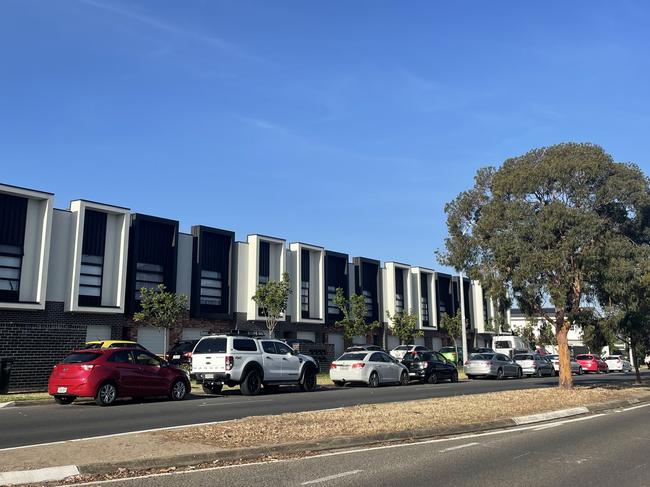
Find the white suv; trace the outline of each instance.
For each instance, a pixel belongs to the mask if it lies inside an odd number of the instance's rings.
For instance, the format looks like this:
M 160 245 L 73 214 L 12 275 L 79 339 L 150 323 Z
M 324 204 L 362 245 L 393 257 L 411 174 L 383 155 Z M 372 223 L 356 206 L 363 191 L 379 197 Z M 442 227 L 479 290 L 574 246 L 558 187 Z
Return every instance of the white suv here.
M 201 338 L 194 348 L 192 354 L 192 373 L 196 378 L 197 382 L 202 384 L 204 392 L 218 395 L 225 383 L 229 388 L 238 384 L 243 395 L 255 395 L 260 392 L 262 386 L 269 391 L 275 390 L 279 385 L 290 384 L 298 384 L 303 391 L 312 391 L 316 389 L 317 364 L 313 358 L 299 354 L 280 340 L 261 338 L 255 338 L 243 335 L 214 335 Z

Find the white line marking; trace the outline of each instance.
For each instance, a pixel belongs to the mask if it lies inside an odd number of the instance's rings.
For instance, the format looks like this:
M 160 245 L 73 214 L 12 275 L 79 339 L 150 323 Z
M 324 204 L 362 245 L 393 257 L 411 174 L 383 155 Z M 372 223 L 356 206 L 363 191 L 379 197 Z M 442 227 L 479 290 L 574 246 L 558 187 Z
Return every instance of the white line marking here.
M 351 471 L 345 472 L 324 477 L 301 483 L 300 485 L 308 485 L 325 482 L 339 478 L 357 474 L 363 472 L 363 470 L 353 470 Z
M 517 425 L 527 424 L 559 418 L 589 413 L 589 410 L 585 407 L 575 407 L 577 408 L 572 408 L 541 413 L 517 417 L 512 418 Z
M 12 407 L 15 405 L 15 401 L 10 401 L 8 402 L 4 402 L 0 403 L 0 409 L 3 408 L 7 408 Z
M 264 399 L 266 400 L 249 401 L 245 401 L 223 402 L 217 402 L 207 403 L 205 402 L 198 405 L 198 407 L 222 406 L 228 406 L 236 404 L 255 404 L 265 402 L 274 402 L 270 399 Z
M 79 475 L 79 469 L 74 465 L 68 465 L 66 466 L 59 466 L 32 470 L 5 472 L 0 473 L 0 485 L 8 485 L 27 484 L 39 482 L 44 482 L 62 480 L 70 476 Z
M 480 444 L 476 442 L 472 442 L 472 443 L 465 444 L 447 448 L 442 450 L 439 450 L 439 453 L 443 453 L 456 450 L 473 446 Z
M 516 460 L 523 457 L 527 456 L 531 454 L 531 452 L 528 452 L 524 453 L 520 455 L 513 457 L 513 460 Z
M 554 423 L 550 424 L 547 424 L 533 429 L 533 431 L 540 431 L 548 429 L 558 427 L 556 426 L 560 426 L 564 423 Z

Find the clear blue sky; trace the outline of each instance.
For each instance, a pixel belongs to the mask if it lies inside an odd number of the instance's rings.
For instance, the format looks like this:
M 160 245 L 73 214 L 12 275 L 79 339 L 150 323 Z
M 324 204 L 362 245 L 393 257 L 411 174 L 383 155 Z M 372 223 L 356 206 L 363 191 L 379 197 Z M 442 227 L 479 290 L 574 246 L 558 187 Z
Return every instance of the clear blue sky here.
M 56 206 L 66 208 L 70 199 L 85 198 L 128 207 L 135 211 L 180 220 L 184 232 L 195 223 L 235 230 L 239 240 L 249 233 L 260 233 L 317 244 L 355 255 L 439 268 L 432 254 L 445 236 L 443 204 L 471 185 L 475 170 L 536 147 L 569 140 L 598 142 L 619 161 L 633 161 L 649 172 L 650 116 L 650 2 L 619 1 L 412 1 L 239 1 L 2 0 L 0 8 L 0 182 L 56 192 Z

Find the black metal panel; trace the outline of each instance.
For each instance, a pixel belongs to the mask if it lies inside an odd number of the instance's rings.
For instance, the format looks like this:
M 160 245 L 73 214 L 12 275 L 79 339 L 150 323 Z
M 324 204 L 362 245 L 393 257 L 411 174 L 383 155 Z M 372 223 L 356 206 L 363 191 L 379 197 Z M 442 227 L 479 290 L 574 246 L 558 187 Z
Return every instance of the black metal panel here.
M 26 220 L 28 199 L 26 198 L 0 193 L 0 244 L 23 248 L 24 242 Z
M 259 244 L 259 276 L 262 277 L 270 278 L 270 243 L 266 241 L 261 241 Z
M 301 249 L 301 274 L 300 295 L 299 297 L 301 309 L 301 318 L 309 318 L 309 309 L 306 310 L 306 311 L 302 309 L 302 300 L 303 298 L 302 283 L 305 282 L 307 283 L 307 297 L 306 295 L 307 307 L 309 308 L 310 296 L 311 289 L 309 289 L 310 273 L 310 254 L 309 250 Z
M 339 310 L 335 313 L 331 313 L 328 305 L 329 301 L 328 294 L 330 294 L 329 288 L 335 289 L 339 288 L 343 289 L 344 295 L 348 297 L 349 291 L 348 268 L 348 255 L 335 252 L 326 251 L 325 256 L 325 264 L 324 268 L 325 278 L 324 301 L 326 305 L 326 325 L 333 325 L 343 317 Z
M 422 310 L 423 304 L 425 304 L 428 310 L 429 316 L 429 320 L 422 320 L 422 326 L 430 326 L 431 313 L 432 311 L 429 304 L 429 298 L 428 283 L 427 274 L 421 272 L 420 277 L 420 285 L 421 299 L 425 302 L 418 303 L 420 307 L 420 313 Z
M 454 299 L 453 295 L 452 280 L 451 276 L 444 274 L 436 274 L 436 293 L 438 306 L 437 307 L 437 314 L 438 322 L 439 324 L 444 313 L 448 314 L 450 316 L 454 316 L 456 309 L 454 305 Z
M 86 209 L 85 212 L 83 237 L 82 254 L 98 256 L 104 256 L 105 252 L 107 214 L 102 212 Z
M 395 282 L 396 294 L 400 294 L 400 295 L 404 296 L 404 269 L 395 267 Z
M 196 318 L 219 319 L 231 319 L 232 249 L 235 236 L 234 232 L 203 226 L 192 226 L 193 244 L 192 286 L 191 315 Z M 220 272 L 222 285 L 221 292 L 221 304 L 217 305 L 207 304 L 201 304 L 201 287 L 202 271 Z
M 366 318 L 372 321 L 379 320 L 379 288 L 378 283 L 379 261 L 373 259 L 369 259 L 361 257 L 354 257 L 356 284 L 356 294 L 363 295 L 365 291 L 372 300 L 372 306 L 370 310 L 370 315 Z
M 178 234 L 178 221 L 170 220 L 142 214 L 131 214 L 131 228 L 129 236 L 129 256 L 127 276 L 126 303 L 127 312 L 132 313 L 139 308 L 139 302 L 135 299 L 136 283 L 136 263 L 143 263 L 155 264 L 163 266 L 163 282 L 168 291 L 176 292 Z
M 468 327 L 474 326 L 473 315 L 471 308 L 470 292 L 471 294 L 470 281 L 467 279 L 463 279 L 464 304 L 465 310 L 465 316 L 467 321 Z

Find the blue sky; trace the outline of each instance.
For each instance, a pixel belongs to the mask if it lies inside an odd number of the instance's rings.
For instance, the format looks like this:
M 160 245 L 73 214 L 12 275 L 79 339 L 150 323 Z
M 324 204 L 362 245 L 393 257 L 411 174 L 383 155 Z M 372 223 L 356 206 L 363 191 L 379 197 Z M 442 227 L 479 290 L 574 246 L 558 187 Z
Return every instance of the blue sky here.
M 650 4 L 645 1 L 555 1 L 533 2 L 511 1 L 328 1 L 235 1 L 3 0 L 0 4 L 0 178 L 2 182 L 55 192 L 56 206 L 65 208 L 71 199 L 84 198 L 129 207 L 134 211 L 181 220 L 181 230 L 200 224 L 235 230 L 239 240 L 249 233 L 261 233 L 316 244 L 355 255 L 438 268 L 433 253 L 445 236 L 443 204 L 471 185 L 475 170 L 537 147 L 570 140 L 599 143 L 619 161 L 634 161 L 649 173 L 650 83 Z

